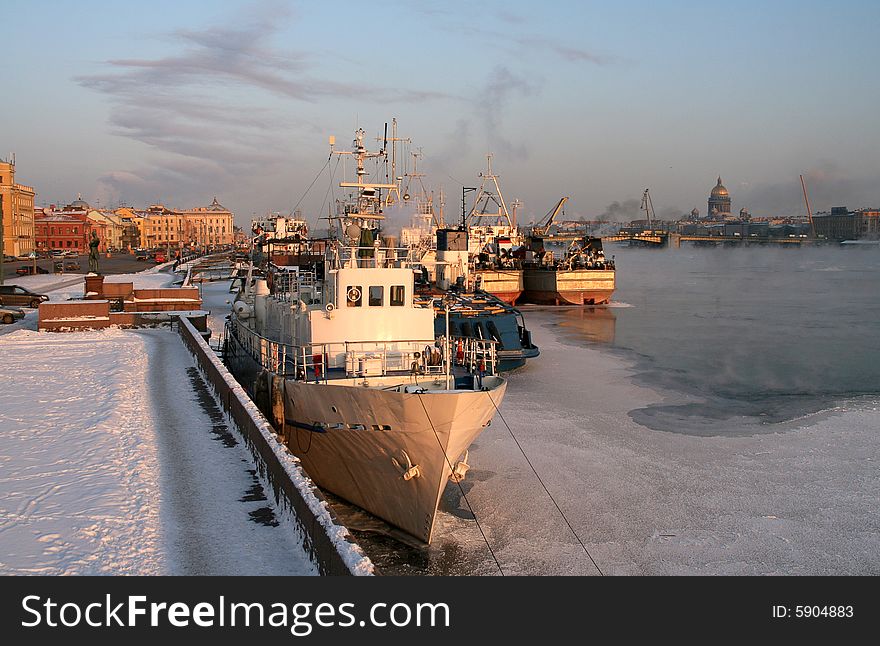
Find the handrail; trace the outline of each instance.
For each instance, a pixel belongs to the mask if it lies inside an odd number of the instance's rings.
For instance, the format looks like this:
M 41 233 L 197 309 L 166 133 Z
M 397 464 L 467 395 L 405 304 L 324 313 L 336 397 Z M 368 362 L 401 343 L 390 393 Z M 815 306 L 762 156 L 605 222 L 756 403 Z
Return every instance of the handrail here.
M 266 338 L 230 317 L 227 324 L 227 337 L 233 337 L 249 356 L 263 368 L 283 377 L 327 383 L 330 370 L 344 370 L 346 377 L 384 376 L 391 374 L 433 375 L 438 376 L 447 374 L 446 347 L 450 348 L 451 360 L 449 372 L 455 365 L 475 374 L 492 375 L 497 373 L 497 341 L 470 337 L 451 337 L 447 345 L 446 338 L 362 341 L 348 341 L 336 343 L 319 343 L 303 345 L 286 344 Z

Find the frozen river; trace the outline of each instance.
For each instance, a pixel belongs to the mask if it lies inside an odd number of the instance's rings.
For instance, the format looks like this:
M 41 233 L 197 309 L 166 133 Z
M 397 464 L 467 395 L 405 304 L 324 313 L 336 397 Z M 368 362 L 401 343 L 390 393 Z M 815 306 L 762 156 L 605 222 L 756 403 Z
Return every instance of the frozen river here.
M 877 258 L 836 249 L 635 251 L 618 249 L 619 287 L 613 307 L 525 311 L 541 356 L 509 375 L 510 386 L 500 414 L 470 450 L 471 469 L 462 488 L 446 487 L 433 544 L 428 550 L 408 548 L 368 531 L 377 524 L 358 510 L 339 504 L 338 511 L 376 563 L 387 572 L 456 574 L 707 574 L 880 574 L 880 492 L 878 436 L 880 421 L 878 330 Z M 205 286 L 222 310 L 226 286 Z

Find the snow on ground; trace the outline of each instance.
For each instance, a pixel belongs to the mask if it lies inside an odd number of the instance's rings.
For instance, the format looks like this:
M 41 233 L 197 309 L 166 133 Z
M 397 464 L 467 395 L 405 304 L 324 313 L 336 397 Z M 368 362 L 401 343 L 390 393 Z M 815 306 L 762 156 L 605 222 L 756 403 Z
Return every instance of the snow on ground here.
M 81 299 L 83 294 L 84 280 L 85 274 L 38 274 L 34 275 L 5 277 L 5 284 L 15 284 L 39 293 L 47 293 L 51 290 L 60 290 L 76 286 L 80 287 L 79 291 L 72 289 L 67 290 L 62 293 L 78 294 Z M 130 274 L 111 274 L 105 276 L 105 282 L 133 282 L 135 288 L 158 288 L 169 284 L 175 280 L 175 275 L 161 270 L 166 266 L 162 265 L 153 267 L 141 272 Z M 52 300 L 62 300 L 53 296 Z
M 58 334 L 20 328 L 24 322 L 36 327 L 36 314 L 34 310 L 22 322 L 4 327 L 0 350 L 6 374 L 14 376 L 14 387 L 4 388 L 0 401 L 0 574 L 314 574 L 318 571 L 303 551 L 300 531 L 276 513 L 256 480 L 251 455 L 231 430 L 177 334 L 165 328 L 141 330 L 109 330 Z M 114 281 L 134 280 L 136 287 L 162 286 L 174 279 L 169 274 L 149 273 L 107 277 Z M 82 295 L 82 277 L 74 284 L 43 283 L 60 288 L 50 294 L 53 301 Z
M 145 381 L 148 359 L 142 338 L 117 329 L 101 333 L 53 334 L 20 331 L 0 339 L 0 348 L 7 374 L 15 375 L 15 388 L 4 389 L 0 420 L 0 569 L 1 573 L 66 574 L 165 574 L 167 554 L 162 542 L 157 491 L 159 475 L 151 407 Z
M 17 277 L 5 280 L 5 284 L 14 284 L 38 293 L 46 293 L 50 298 L 50 302 L 56 302 L 83 299 L 85 292 L 84 275 L 74 274 L 70 275 L 40 274 L 31 276 Z M 164 264 L 135 274 L 117 274 L 105 276 L 105 283 L 132 282 L 135 289 L 146 289 L 168 287 L 179 279 L 180 275 L 161 271 Z M 12 324 L 0 325 L 0 336 L 22 329 L 29 330 L 37 330 L 38 314 L 36 309 L 22 308 L 26 313 L 25 317 Z

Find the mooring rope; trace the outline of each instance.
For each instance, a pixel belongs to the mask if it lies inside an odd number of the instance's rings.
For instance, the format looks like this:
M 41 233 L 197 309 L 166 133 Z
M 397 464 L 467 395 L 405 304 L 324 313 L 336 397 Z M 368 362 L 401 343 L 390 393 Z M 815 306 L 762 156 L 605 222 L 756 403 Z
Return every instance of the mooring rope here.
M 571 532 L 574 536 L 590 560 L 601 576 L 604 576 L 604 574 L 571 524 L 563 511 L 549 490 L 540 476 L 511 429 L 492 398 L 489 397 L 499 417 L 504 423 L 517 446 L 538 480 L 542 487 L 557 509 Z
M 456 483 L 467 506 L 472 515 L 480 533 L 484 541 L 495 564 L 502 576 L 506 576 L 494 552 L 488 539 L 485 534 L 460 482 Z M 423 401 L 421 394 L 415 394 L 422 406 L 443 455 L 452 473 L 454 469 L 444 448 Z

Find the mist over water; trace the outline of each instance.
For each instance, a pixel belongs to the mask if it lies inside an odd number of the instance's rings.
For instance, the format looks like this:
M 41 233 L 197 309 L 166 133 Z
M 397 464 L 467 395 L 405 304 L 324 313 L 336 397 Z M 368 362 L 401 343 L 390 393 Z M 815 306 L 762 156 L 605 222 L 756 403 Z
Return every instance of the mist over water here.
M 841 407 L 875 406 L 880 397 L 880 248 L 842 248 L 835 246 L 808 248 L 692 248 L 661 250 L 638 249 L 608 245 L 607 254 L 617 256 L 618 286 L 613 301 L 630 307 L 612 307 L 603 312 L 557 312 L 559 326 L 568 342 L 589 343 L 623 354 L 634 361 L 638 381 L 661 390 L 667 400 L 660 404 L 631 410 L 633 420 L 655 429 L 705 435 L 778 430 L 778 423 Z M 609 333 L 609 313 L 614 319 Z

